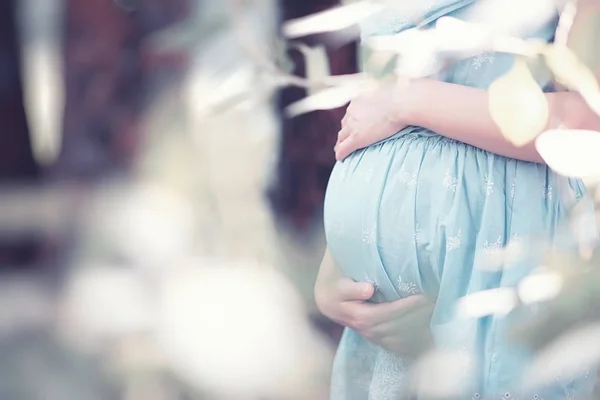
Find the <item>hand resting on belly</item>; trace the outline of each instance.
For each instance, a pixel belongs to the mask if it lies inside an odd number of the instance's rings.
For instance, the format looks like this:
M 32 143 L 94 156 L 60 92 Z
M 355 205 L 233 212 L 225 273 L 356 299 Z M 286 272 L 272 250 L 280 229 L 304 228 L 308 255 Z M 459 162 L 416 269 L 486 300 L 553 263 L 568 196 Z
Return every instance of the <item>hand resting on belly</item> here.
M 402 355 L 416 356 L 429 349 L 432 343 L 430 330 L 429 326 L 434 305 L 425 296 L 417 295 L 387 303 L 374 304 L 367 301 L 374 295 L 374 289 L 371 284 L 363 282 L 356 282 L 342 275 L 327 250 L 321 265 L 315 286 L 315 300 L 320 311 L 326 316 L 341 325 L 352 329 L 369 341 L 394 353 Z

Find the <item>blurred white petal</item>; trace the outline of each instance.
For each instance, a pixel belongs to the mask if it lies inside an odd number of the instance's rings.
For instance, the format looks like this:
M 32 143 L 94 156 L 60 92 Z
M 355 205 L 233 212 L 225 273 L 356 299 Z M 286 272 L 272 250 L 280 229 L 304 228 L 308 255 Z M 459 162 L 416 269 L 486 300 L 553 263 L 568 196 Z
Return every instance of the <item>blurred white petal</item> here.
M 21 43 L 20 47 L 24 95 L 24 101 L 31 138 L 32 148 L 37 161 L 43 164 L 51 164 L 59 154 L 62 134 L 63 112 L 65 99 L 63 71 L 62 34 L 62 26 L 64 11 L 64 0 L 47 0 L 40 2 L 36 0 L 23 0 L 18 2 L 18 25 L 21 30 L 19 37 Z
M 489 109 L 491 117 L 507 140 L 517 146 L 523 146 L 533 141 L 546 125 L 549 117 L 549 108 L 544 93 L 535 80 L 525 62 L 517 60 L 510 71 L 496 79 L 490 86 L 488 91 L 489 97 Z
M 443 17 L 436 21 L 435 31 L 437 39 L 438 47 L 440 51 L 457 52 L 465 56 L 475 55 L 481 52 L 490 50 L 493 40 L 492 32 L 490 28 L 482 24 L 468 22 L 450 17 Z
M 596 182 L 600 177 L 600 145 L 600 133 L 595 131 L 583 130 L 553 129 L 542 133 L 536 140 L 536 148 L 546 163 L 554 170 L 562 175 L 584 179 L 588 182 Z
M 249 264 L 236 264 L 216 262 L 212 265 L 198 262 L 168 277 L 165 281 L 160 295 L 159 306 L 160 323 L 157 337 L 162 349 L 175 372 L 190 383 L 217 393 L 225 398 L 281 398 L 283 393 L 292 393 L 299 390 L 308 390 L 305 383 L 316 378 L 309 373 L 319 362 L 328 357 L 328 352 L 311 333 L 295 290 L 285 279 L 273 270 Z
M 305 57 L 306 78 L 311 82 L 323 82 L 327 77 L 331 75 L 328 56 L 324 45 L 314 46 L 316 47 L 310 47 L 299 43 L 296 47 Z M 319 89 L 313 88 L 309 88 L 308 90 L 309 96 L 317 93 Z
M 209 116 L 222 107 L 228 108 L 234 105 L 240 105 L 244 100 L 253 98 L 253 96 L 262 95 L 261 91 L 268 92 L 265 82 L 260 81 L 255 65 L 245 65 L 245 66 L 232 69 L 226 73 L 222 74 L 215 71 L 203 71 L 199 70 L 188 75 L 184 88 L 184 95 L 190 111 L 196 120 L 201 120 Z
M 286 109 L 286 114 L 290 117 L 294 117 L 306 113 L 318 110 L 323 110 L 337 108 L 345 105 L 360 94 L 364 88 L 362 84 L 351 83 L 349 84 L 343 84 L 325 89 L 313 95 L 305 97 L 305 98 L 289 105 Z
M 304 17 L 288 21 L 283 24 L 283 32 L 286 37 L 291 38 L 296 38 L 319 33 L 330 32 L 343 29 L 350 27 L 365 18 L 381 10 L 382 6 L 369 1 L 358 2 L 338 7 Z
M 99 241 L 101 246 L 105 246 L 124 257 L 135 265 L 154 266 L 161 266 L 179 257 L 191 248 L 195 230 L 194 221 L 194 211 L 191 204 L 185 198 L 166 187 L 147 183 L 132 186 L 128 188 L 116 186 L 106 192 L 101 193 L 89 209 L 89 226 L 95 240 Z
M 68 278 L 62 300 L 62 332 L 75 343 L 93 347 L 105 340 L 127 335 L 147 332 L 153 328 L 153 319 L 150 298 L 141 276 L 131 269 L 106 265 L 83 265 Z
M 447 351 L 437 350 L 423 356 L 416 364 L 413 368 L 413 383 L 415 392 L 422 396 L 433 399 L 444 399 L 453 398 L 464 392 L 465 388 L 461 382 L 465 382 L 464 378 L 472 374 L 473 360 L 471 356 L 465 351 Z
M 592 110 L 600 116 L 600 85 L 593 71 L 583 63 L 573 51 L 565 45 L 559 45 L 555 44 L 547 48 L 544 54 L 547 63 L 554 74 L 557 81 L 572 90 L 579 92 Z
M 556 16 L 556 7 L 555 0 L 530 0 L 526 1 L 516 0 L 478 0 L 465 16 L 464 19 L 470 22 L 474 22 L 487 26 L 498 34 L 522 37 L 529 35 L 537 30 Z
M 434 48 L 436 44 L 436 37 L 433 30 L 424 30 L 413 28 L 414 29 L 409 29 L 397 34 L 387 35 L 380 35 L 371 37 L 367 39 L 365 44 L 371 48 L 378 51 L 393 51 L 402 54 L 408 54 L 418 49 L 423 46 L 427 47 Z
M 563 286 L 563 279 L 561 275 L 555 272 L 547 271 L 535 273 L 526 277 L 519 283 L 518 290 L 519 297 L 522 302 L 526 304 L 550 300 L 557 296 L 560 292 Z
M 410 77 L 421 77 L 428 76 L 437 71 L 437 59 L 438 39 L 434 30 L 409 29 L 398 34 L 375 36 L 368 39 L 367 45 L 376 52 L 392 52 L 400 55 L 396 63 L 395 71 L 398 75 Z
M 465 296 L 459 300 L 457 306 L 457 312 L 460 317 L 477 318 L 495 314 L 507 314 L 515 308 L 518 303 L 518 297 L 516 291 L 511 288 L 499 288 L 478 292 Z

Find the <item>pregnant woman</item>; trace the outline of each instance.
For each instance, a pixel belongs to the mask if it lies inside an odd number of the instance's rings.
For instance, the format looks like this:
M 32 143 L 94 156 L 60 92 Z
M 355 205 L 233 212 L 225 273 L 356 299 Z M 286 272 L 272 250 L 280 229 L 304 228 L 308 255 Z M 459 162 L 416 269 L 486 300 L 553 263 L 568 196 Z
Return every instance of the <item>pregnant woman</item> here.
M 374 302 L 391 304 L 423 294 L 435 301 L 430 327 L 436 347 L 453 351 L 468 361 L 445 368 L 462 368 L 460 375 L 467 392 L 456 399 L 534 399 L 557 400 L 583 398 L 591 393 L 593 381 L 590 373 L 579 376 L 557 376 L 551 386 L 524 389 L 518 382 L 528 358 L 526 352 L 511 345 L 506 336 L 508 321 L 500 316 L 481 318 L 456 318 L 455 305 L 460 298 L 481 291 L 514 285 L 537 265 L 534 259 L 520 261 L 512 268 L 497 271 L 481 268 L 480 254 L 491 254 L 513 242 L 529 238 L 545 239 L 555 246 L 564 242 L 558 238 L 559 223 L 566 217 L 566 209 L 559 199 L 559 190 L 565 189 L 576 201 L 586 194 L 581 181 L 562 179 L 550 171 L 532 145 L 518 148 L 506 141 L 489 114 L 487 88 L 497 78 L 509 70 L 515 61 L 513 55 L 497 53 L 481 55 L 459 62 L 440 79 L 418 79 L 403 87 L 392 85 L 366 94 L 349 104 L 335 150 L 339 161 L 333 170 L 327 190 L 324 214 L 328 248 L 333 263 L 323 263 L 322 269 L 338 267 L 344 276 L 358 282 L 369 282 L 375 287 Z M 397 354 L 376 340 L 368 340 L 355 329 L 345 329 L 334 364 L 331 400 L 396 400 L 407 393 L 410 357 Z M 550 114 L 548 121 L 558 121 L 569 128 L 600 130 L 600 120 L 576 93 L 552 93 L 548 78 L 537 78 L 545 92 Z M 419 21 L 412 19 L 390 13 L 363 26 L 363 36 L 398 33 L 415 25 L 426 27 L 442 15 L 462 16 L 473 0 L 437 0 L 438 6 L 425 9 Z M 554 17 L 537 23 L 529 37 L 552 40 L 558 19 Z M 330 294 L 319 282 L 316 288 L 317 302 L 321 308 Z M 332 275 L 329 269 L 319 275 Z

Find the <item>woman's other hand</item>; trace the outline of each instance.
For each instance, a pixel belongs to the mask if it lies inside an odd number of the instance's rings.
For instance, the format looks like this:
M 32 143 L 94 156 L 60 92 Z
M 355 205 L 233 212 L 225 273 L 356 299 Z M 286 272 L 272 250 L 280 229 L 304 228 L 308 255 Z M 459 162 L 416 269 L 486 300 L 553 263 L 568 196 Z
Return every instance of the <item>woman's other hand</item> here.
M 362 95 L 351 101 L 341 122 L 341 129 L 338 133 L 338 138 L 334 149 L 337 161 L 341 161 L 353 152 L 392 136 L 407 126 L 409 81 L 383 82 L 376 88 L 365 91 Z
M 340 325 L 351 328 L 366 339 L 388 350 L 397 354 L 416 356 L 429 348 L 432 342 L 429 327 L 433 306 L 424 296 L 417 295 L 387 303 L 376 304 L 367 302 L 374 294 L 374 288 L 371 284 L 363 282 L 356 282 L 341 275 L 328 251 L 321 266 L 315 287 L 315 300 L 320 311 L 326 316 Z

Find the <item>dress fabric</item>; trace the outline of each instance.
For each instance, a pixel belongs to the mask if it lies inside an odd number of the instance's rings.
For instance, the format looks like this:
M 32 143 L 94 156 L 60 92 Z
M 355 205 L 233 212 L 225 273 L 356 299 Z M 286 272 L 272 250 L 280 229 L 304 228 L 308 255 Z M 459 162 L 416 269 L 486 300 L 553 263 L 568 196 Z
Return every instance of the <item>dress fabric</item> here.
M 444 137 L 421 127 L 409 127 L 388 139 L 356 152 L 334 167 L 327 189 L 324 214 L 325 229 L 329 249 L 341 272 L 357 281 L 372 282 L 376 287 L 375 301 L 384 303 L 422 292 L 437 299 L 431 324 L 436 347 L 460 354 L 467 361 L 447 368 L 463 368 L 459 375 L 463 392 L 456 399 L 533 400 L 585 399 L 592 391 L 596 373 L 587 371 L 578 376 L 557 376 L 552 385 L 526 389 L 520 381 L 530 355 L 507 340 L 508 318 L 497 314 L 480 318 L 457 318 L 455 306 L 458 298 L 487 289 L 513 287 L 539 263 L 537 255 L 515 261 L 503 259 L 504 269 L 488 268 L 501 249 L 512 243 L 528 243 L 533 239 L 546 241 L 553 246 L 569 245 L 571 237 L 559 234 L 567 212 L 563 199 L 565 193 L 577 202 L 586 197 L 585 188 L 581 181 L 559 177 L 543 165 L 506 158 Z M 331 400 L 397 400 L 407 393 L 411 359 L 393 354 L 367 341 L 350 329 L 345 329 L 333 366 Z M 460 16 L 467 12 L 473 1 L 438 0 L 434 3 L 418 2 L 422 9 L 385 14 L 385 18 L 375 17 L 363 25 L 363 36 L 397 33 L 415 26 L 426 27 L 442 15 Z M 507 54 L 484 53 L 458 63 L 440 79 L 473 87 L 486 88 L 492 81 L 510 68 L 515 58 Z M 532 36 L 551 41 L 557 20 L 552 19 L 537 27 Z M 547 88 L 547 78 L 537 77 L 541 86 Z M 590 234 L 595 235 L 594 223 L 590 219 Z

